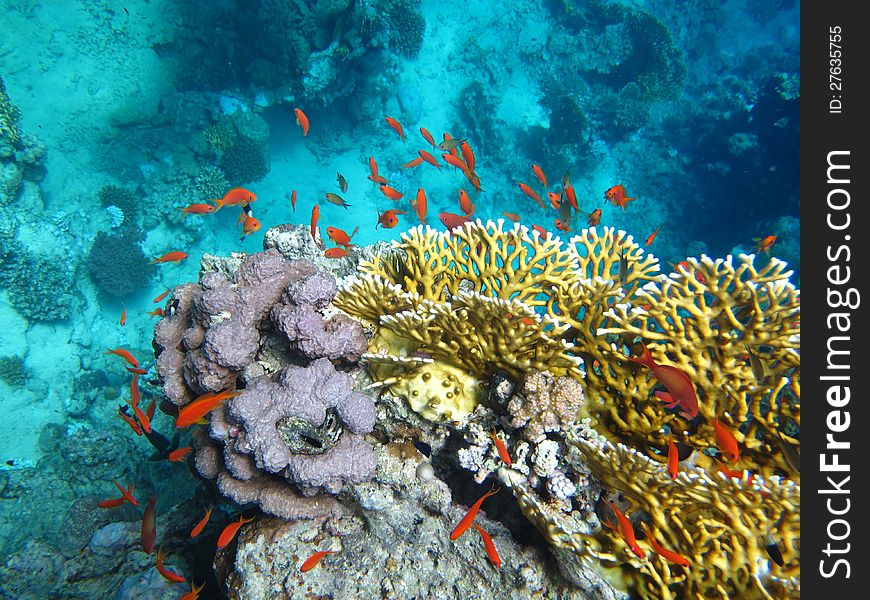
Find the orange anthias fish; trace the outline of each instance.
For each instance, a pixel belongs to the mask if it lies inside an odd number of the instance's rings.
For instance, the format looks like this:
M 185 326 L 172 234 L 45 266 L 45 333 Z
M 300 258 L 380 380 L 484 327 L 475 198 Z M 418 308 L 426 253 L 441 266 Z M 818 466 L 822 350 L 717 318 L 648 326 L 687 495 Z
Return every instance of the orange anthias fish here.
M 719 448 L 722 453 L 727 457 L 730 462 L 734 463 L 738 461 L 740 456 L 738 443 L 732 431 L 727 427 L 721 424 L 717 416 L 713 421 L 713 425 Z
M 126 321 L 126 308 L 122 306 L 122 311 L 121 316 L 119 322 L 122 327 L 125 325 Z
M 656 237 L 662 225 L 659 225 L 648 237 L 645 242 L 645 245 L 648 246 L 652 244 Z
M 402 127 L 400 123 L 395 119 L 391 117 L 385 117 L 385 120 L 391 128 L 393 128 L 399 135 L 403 142 L 405 141 L 405 135 Z
M 469 172 L 473 172 L 475 168 L 476 163 L 476 159 L 473 152 L 471 148 L 467 141 L 463 141 L 460 145 L 461 154 L 463 159 L 467 165 Z
M 439 213 L 439 219 L 445 227 L 449 230 L 462 226 L 470 221 L 469 217 L 446 212 Z
M 319 218 L 319 205 L 315 204 L 312 210 L 311 223 L 311 235 L 316 245 L 318 236 L 317 229 L 317 225 Z
M 217 549 L 220 550 L 227 546 L 235 536 L 242 525 L 253 520 L 254 516 L 247 518 L 240 516 L 240 519 L 227 525 L 221 533 L 217 542 Z
M 125 366 L 125 369 L 132 374 L 141 375 L 147 374 L 147 370 L 142 368 L 136 367 Z
M 473 523 L 473 525 L 481 535 L 487 555 L 492 564 L 498 569 L 501 564 L 501 560 L 493 541 L 490 535 L 476 523 Z
M 131 405 L 138 405 L 140 398 L 140 394 L 138 386 L 138 374 L 134 374 L 131 380 L 130 386 L 131 390 Z
M 412 207 L 418 215 L 421 224 L 425 223 L 428 210 L 428 201 L 425 192 L 423 188 L 418 188 L 416 199 L 410 202 Z
M 194 538 L 202 532 L 209 520 L 213 509 L 210 506 L 206 511 L 204 516 L 190 532 L 190 539 Z
M 185 207 L 179 207 L 178 210 L 181 210 L 185 217 L 188 214 L 197 214 L 197 215 L 213 213 L 218 209 L 215 206 L 207 203 L 193 203 Z
M 668 453 L 667 457 L 668 461 L 668 472 L 670 477 L 674 480 L 677 479 L 679 467 L 679 455 L 675 442 L 674 444 L 673 436 L 670 435 L 668 445 Z
M 426 139 L 426 141 L 432 145 L 433 149 L 437 149 L 437 146 L 432 135 L 428 130 L 421 126 L 420 131 L 421 135 Z
M 294 108 L 294 112 L 296 117 L 296 123 L 301 127 L 303 132 L 303 136 L 307 136 L 309 129 L 309 119 L 302 110 L 298 108 Z
M 638 358 L 629 357 L 630 360 L 649 368 L 651 374 L 666 387 L 675 406 L 679 406 L 684 417 L 691 419 L 698 415 L 699 409 L 697 396 L 693 384 L 687 375 L 679 369 L 670 365 L 659 365 L 654 361 L 648 348 L 643 344 L 643 354 Z
M 205 587 L 205 582 L 204 582 L 198 586 L 191 582 L 191 591 L 180 598 L 180 600 L 198 600 L 200 591 Z
M 146 314 L 147 314 L 152 318 L 156 316 L 162 317 L 164 316 L 164 312 L 163 308 L 159 307 L 158 307 L 152 311 L 147 312 Z
M 257 195 L 245 188 L 238 187 L 230 189 L 221 199 L 212 199 L 215 203 L 215 213 L 224 206 L 233 205 L 240 205 L 249 204 L 257 200 Z
M 671 563 L 688 568 L 690 564 L 688 560 L 675 552 L 666 549 L 657 542 L 654 535 L 654 529 L 650 529 L 642 520 L 641 524 L 647 537 L 647 540 L 655 552 L 657 553 Z
M 590 226 L 597 226 L 600 222 L 602 213 L 602 209 L 598 208 L 588 214 L 587 224 Z
M 407 163 L 402 164 L 403 168 L 415 168 L 421 165 L 425 160 L 420 156 L 416 157 L 418 158 L 413 159 Z
M 153 299 L 152 303 L 157 303 L 163 300 L 171 291 L 172 290 L 167 289 L 167 290 L 159 295 Z
M 143 431 L 148 434 L 152 433 L 152 429 L 148 415 L 144 412 L 143 412 L 138 403 L 134 404 L 130 404 L 136 416 Z
M 154 258 L 149 264 L 162 263 L 173 262 L 177 264 L 186 259 L 189 255 L 182 251 L 171 251 L 158 258 Z
M 554 224 L 557 230 L 564 232 L 571 230 L 570 223 L 565 222 L 560 219 L 555 219 Z
M 469 509 L 465 516 L 460 521 L 451 533 L 449 537 L 450 541 L 454 541 L 460 537 L 468 528 L 474 520 L 484 500 L 498 492 L 499 488 L 494 486 L 476 501 Z
M 513 222 L 519 222 L 521 218 L 518 214 L 507 212 L 508 211 L 503 211 L 503 216 Z
M 297 192 L 294 188 L 291 192 L 290 198 L 291 206 L 294 212 L 296 207 L 297 201 Z
M 241 214 L 237 223 L 242 225 L 243 238 L 256 232 L 261 229 L 261 222 L 252 216 L 249 216 L 244 213 Z
M 200 396 L 180 409 L 176 422 L 176 428 L 185 428 L 195 423 L 230 398 L 240 395 L 243 392 L 234 390 L 225 390 L 219 393 L 209 392 Z
M 570 183 L 564 183 L 563 188 L 564 194 L 567 199 L 569 204 L 575 211 L 579 209 L 578 204 L 576 198 L 576 193 L 573 187 Z
M 138 507 L 140 505 L 136 499 L 132 494 L 134 490 L 134 484 L 131 484 L 129 490 L 122 487 L 117 481 L 113 480 L 113 482 L 125 498 L 127 500 L 134 506 Z
M 144 511 L 141 529 L 141 544 L 144 551 L 150 555 L 153 551 L 156 538 L 156 496 L 152 495 L 149 499 L 148 503 Z
M 324 250 L 324 257 L 334 259 L 345 258 L 348 254 L 348 250 L 343 248 L 337 247 L 332 248 Z
M 639 558 L 645 558 L 645 552 L 641 549 L 637 543 L 631 522 L 619 509 L 615 503 L 611 502 L 610 507 L 616 516 L 619 532 L 627 544 L 630 550 Z
M 105 500 L 98 502 L 97 506 L 101 508 L 112 508 L 117 507 L 121 505 L 128 500 L 122 495 L 120 498 Z
M 379 188 L 382 194 L 383 194 L 388 198 L 392 200 L 397 201 L 402 198 L 404 194 L 385 184 L 380 184 Z
M 374 157 L 369 157 L 369 165 L 371 174 L 367 178 L 377 184 L 384 184 L 389 183 L 387 179 L 379 175 L 378 171 L 378 167 Z
M 113 354 L 117 355 L 121 357 L 134 367 L 139 367 L 138 361 L 128 350 L 121 348 L 114 349 L 106 350 L 105 354 Z
M 757 243 L 756 253 L 760 253 L 763 252 L 769 255 L 771 247 L 775 244 L 778 236 L 774 235 L 769 235 L 762 238 L 753 238 L 753 241 Z
M 336 552 L 334 551 L 316 551 L 304 561 L 300 568 L 300 572 L 306 572 L 312 569 L 321 562 L 322 559 L 327 555 Z
M 399 221 L 397 215 L 400 214 L 405 214 L 405 210 L 392 209 L 394 210 L 388 210 L 378 214 L 378 222 L 375 227 L 377 229 L 379 225 L 389 229 L 396 227 Z
M 547 179 L 541 167 L 537 164 L 533 164 L 532 167 L 534 174 L 544 186 L 546 190 L 548 187 Z
M 548 236 L 549 232 L 545 229 L 537 224 L 533 224 L 532 229 L 533 231 L 538 233 L 538 234 L 541 238 L 545 238 Z
M 544 204 L 539 195 L 533 189 L 523 182 L 519 182 L 518 185 L 522 192 L 531 198 L 536 201 L 541 208 L 544 208 Z
M 183 448 L 178 448 L 172 451 L 168 454 L 168 460 L 171 462 L 179 462 L 183 460 L 187 454 L 192 451 L 192 447 L 181 447 Z
M 333 227 L 327 227 L 326 230 L 328 238 L 334 242 L 337 246 L 343 246 L 346 250 L 352 245 L 351 242 L 352 238 L 356 235 L 359 229 L 358 225 L 350 235 L 340 229 Z
M 494 430 L 489 433 L 495 445 L 500 458 L 503 462 L 509 466 L 512 466 L 512 461 L 505 445 L 503 441 L 499 438 Z
M 443 160 L 454 167 L 458 168 L 464 172 L 469 170 L 467 163 L 463 159 L 448 153 L 441 154 Z
M 608 189 L 605 193 L 605 197 L 615 205 L 618 206 L 624 210 L 629 202 L 638 199 L 635 197 L 627 197 L 627 192 L 622 184 L 618 184 Z
M 143 435 L 141 428 L 137 422 L 130 415 L 125 412 L 125 407 L 120 405 L 118 412 L 122 419 L 129 425 L 136 435 L 140 436 Z
M 428 163 L 434 166 L 440 170 L 441 166 L 437 161 L 437 159 L 430 153 L 426 151 L 421 149 L 422 150 L 418 150 L 419 157 L 426 161 Z
M 475 211 L 475 206 L 471 201 L 468 195 L 464 189 L 459 189 L 459 205 L 461 210 L 467 217 L 471 217 Z
M 162 546 L 157 549 L 156 567 L 158 571 L 164 578 L 173 583 L 183 583 L 187 580 L 181 575 L 168 569 L 163 563 L 164 557 Z

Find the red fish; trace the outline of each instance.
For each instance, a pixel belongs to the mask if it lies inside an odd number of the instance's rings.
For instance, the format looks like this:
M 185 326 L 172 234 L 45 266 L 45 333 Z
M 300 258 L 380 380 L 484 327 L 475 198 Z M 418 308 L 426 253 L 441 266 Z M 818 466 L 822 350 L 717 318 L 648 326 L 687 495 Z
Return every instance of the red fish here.
M 561 219 L 555 219 L 554 224 L 557 230 L 564 232 L 571 230 L 570 223 L 563 222 Z
M 148 314 L 150 318 L 152 318 L 156 316 L 161 317 L 165 316 L 165 312 L 163 308 L 159 307 L 151 311 L 150 311 L 145 314 Z
M 213 213 L 217 210 L 216 206 L 206 203 L 193 203 L 185 207 L 179 207 L 178 210 L 181 210 L 185 218 L 189 214 L 195 214 L 197 215 Z
M 359 229 L 358 225 L 348 237 L 347 233 L 340 229 L 333 227 L 326 227 L 327 235 L 336 245 L 345 247 L 347 250 L 351 245 L 351 239 L 355 236 Z
M 176 428 L 185 428 L 195 423 L 230 398 L 240 395 L 243 392 L 234 390 L 225 390 L 219 393 L 209 392 L 200 396 L 190 403 L 180 409 L 176 421 Z
M 462 172 L 475 189 L 477 193 L 483 191 L 479 177 L 470 169 L 468 169 Z
M 158 571 L 164 578 L 173 583 L 183 583 L 187 580 L 182 575 L 170 570 L 164 566 L 163 561 L 164 557 L 161 545 L 157 551 L 156 567 Z
M 666 549 L 657 542 L 654 536 L 654 529 L 652 530 L 643 522 L 641 521 L 642 526 L 647 537 L 647 539 L 654 551 L 670 562 L 687 568 L 689 567 L 689 561 L 675 552 Z
M 156 399 L 152 398 L 152 399 L 146 411 L 146 414 L 150 422 L 153 418 L 156 408 Z
M 391 117 L 385 117 L 385 120 L 391 128 L 393 128 L 399 135 L 403 142 L 405 141 L 405 135 L 402 127 L 400 123 L 395 119 Z
M 335 553 L 335 551 L 316 551 L 304 561 L 300 568 L 300 572 L 306 572 L 310 570 L 316 566 L 325 556 L 331 553 Z
M 428 201 L 425 192 L 422 188 L 418 188 L 415 201 L 411 201 L 411 205 L 414 209 L 418 216 L 421 224 L 425 223 L 428 209 Z
M 459 205 L 461 210 L 467 217 L 471 217 L 475 211 L 475 206 L 471 201 L 468 195 L 464 189 L 459 189 Z
M 565 183 L 563 186 L 563 190 L 569 204 L 575 211 L 579 210 L 578 204 L 576 198 L 576 193 L 573 187 L 570 183 Z
M 198 600 L 200 591 L 205 587 L 205 582 L 204 582 L 198 586 L 191 582 L 191 591 L 180 598 L 179 600 Z
M 157 303 L 163 300 L 171 291 L 172 290 L 167 289 L 167 290 L 159 295 L 155 298 L 154 298 L 152 302 L 156 304 Z
M 763 252 L 769 255 L 771 247 L 775 244 L 778 236 L 774 235 L 769 235 L 762 238 L 753 238 L 753 241 L 757 243 L 756 253 L 760 253 Z
M 113 481 L 126 500 L 130 502 L 134 506 L 138 507 L 140 505 L 136 499 L 132 494 L 134 490 L 135 484 L 131 484 L 128 490 L 124 488 L 114 480 Z
M 600 222 L 602 211 L 599 207 L 588 214 L 587 224 L 590 226 L 597 226 Z
M 172 451 L 168 454 L 168 460 L 171 462 L 179 462 L 184 460 L 185 456 L 192 451 L 192 447 L 181 447 L 183 448 L 178 448 Z
M 667 457 L 668 461 L 668 471 L 670 476 L 673 480 L 677 479 L 679 467 L 679 457 L 677 448 L 672 436 L 670 435 L 668 445 L 668 453 Z
M 420 131 L 421 135 L 426 139 L 426 141 L 432 145 L 433 149 L 437 149 L 437 146 L 432 135 L 428 130 L 421 126 Z
M 395 228 L 399 221 L 396 215 L 401 214 L 405 214 L 405 210 L 392 209 L 394 210 L 388 210 L 378 214 L 378 222 L 376 225 L 376 230 L 378 226 L 382 226 L 387 229 Z
M 249 204 L 256 201 L 257 197 L 254 193 L 244 188 L 238 187 L 230 189 L 221 199 L 212 199 L 215 203 L 215 213 L 224 206 L 233 205 L 242 205 Z
M 437 159 L 430 153 L 422 149 L 418 151 L 419 156 L 428 163 L 434 166 L 440 170 L 441 166 L 437 161 Z
M 119 414 L 124 421 L 129 425 L 136 435 L 140 436 L 143 435 L 141 428 L 135 419 L 134 419 L 124 411 L 124 407 L 122 405 L 119 409 Z
M 227 546 L 235 536 L 242 525 L 253 520 L 254 517 L 245 518 L 241 515 L 239 521 L 234 521 L 226 526 L 221 533 L 217 542 L 217 549 L 220 550 Z
M 210 516 L 212 512 L 212 508 L 210 506 L 206 511 L 204 516 L 190 532 L 190 539 L 194 538 L 202 532 L 209 520 Z
M 719 448 L 722 453 L 727 457 L 730 462 L 734 463 L 738 461 L 740 456 L 738 443 L 732 431 L 727 427 L 721 424 L 718 418 L 714 418 L 713 425 Z
M 149 499 L 148 503 L 144 511 L 141 529 L 141 544 L 144 551 L 150 555 L 153 551 L 156 538 L 156 496 L 152 495 Z
M 631 522 L 619 509 L 615 503 L 611 502 L 610 506 L 616 517 L 619 532 L 633 553 L 639 558 L 645 558 L 645 552 L 641 549 L 637 543 Z
M 291 192 L 290 200 L 292 209 L 295 213 L 295 210 L 297 202 L 297 192 L 294 188 Z
M 335 248 L 330 248 L 324 251 L 324 256 L 327 258 L 336 259 L 346 257 L 348 254 L 348 250 L 337 247 L 333 247 Z
M 443 153 L 441 156 L 444 161 L 453 166 L 463 171 L 468 171 L 469 169 L 468 165 L 463 159 L 448 153 Z
M 473 525 L 481 535 L 487 555 L 492 564 L 498 569 L 501 565 L 501 561 L 493 541 L 490 535 L 476 523 L 473 523 Z
M 152 432 L 152 428 L 148 417 L 141 409 L 138 404 L 133 404 L 131 405 L 136 416 L 143 431 L 150 434 Z
M 377 164 L 374 157 L 369 157 L 369 165 L 371 174 L 367 178 L 377 184 L 384 184 L 388 183 L 388 180 L 378 174 L 378 169 Z
M 404 194 L 385 184 L 381 184 L 379 187 L 380 191 L 388 198 L 392 200 L 396 201 L 402 198 Z
M 465 516 L 460 521 L 451 533 L 449 537 L 450 541 L 454 541 L 460 537 L 468 528 L 474 520 L 484 500 L 498 492 L 498 488 L 494 486 L 476 501 L 469 509 Z
M 319 234 L 317 231 L 317 225 L 319 218 L 319 206 L 316 202 L 312 210 L 311 223 L 311 235 L 313 240 L 316 245 L 318 236 L 319 238 Z
M 105 500 L 98 502 L 98 507 L 103 508 L 111 508 L 118 507 L 128 500 L 122 495 L 120 498 Z M 133 489 L 131 485 L 131 491 Z
M 138 385 L 138 374 L 134 374 L 131 380 L 131 385 L 130 383 L 131 391 L 131 405 L 138 405 L 140 399 L 140 395 Z
M 182 251 L 171 251 L 158 258 L 154 258 L 149 264 L 162 263 L 173 262 L 177 264 L 186 259 L 189 255 Z
M 536 164 L 532 164 L 532 168 L 535 175 L 538 179 L 544 186 L 546 188 L 548 188 L 548 184 L 547 179 L 541 167 Z
M 425 160 L 420 156 L 416 157 L 418 158 L 413 159 L 407 163 L 403 163 L 405 164 L 401 165 L 405 168 L 415 168 L 421 165 Z
M 462 141 L 460 145 L 461 154 L 463 159 L 467 165 L 469 172 L 474 172 L 475 167 L 476 163 L 476 159 L 472 150 L 470 146 L 466 141 Z
M 541 238 L 545 238 L 548 236 L 549 232 L 543 228 L 538 225 L 534 224 L 533 223 L 532 228 L 533 231 L 538 233 L 538 234 Z
M 126 308 L 122 306 L 122 311 L 119 323 L 120 323 L 120 326 L 124 326 L 126 322 Z
M 253 234 L 261 228 L 261 222 L 257 219 L 242 212 L 237 224 L 242 224 L 242 228 L 243 236 L 247 236 Z
M 521 218 L 518 214 L 503 211 L 503 216 L 513 222 L 519 222 Z
M 550 204 L 553 209 L 558 210 L 560 206 L 561 202 L 562 195 L 560 193 L 552 192 L 548 192 L 547 195 Z
M 687 261 L 682 261 L 672 265 L 675 271 L 675 272 L 679 272 L 679 267 L 681 267 L 685 272 L 693 275 L 698 282 L 702 284 L 706 284 L 706 280 L 704 276 L 697 270 L 693 270 Z
M 608 189 L 605 193 L 605 197 L 615 205 L 618 206 L 624 210 L 629 202 L 636 200 L 636 197 L 627 197 L 627 192 L 622 184 L 618 184 Z
M 694 418 L 699 413 L 698 400 L 694 387 L 690 379 L 682 370 L 670 365 L 660 365 L 655 362 L 647 347 L 643 344 L 643 354 L 638 358 L 628 358 L 632 361 L 647 367 L 655 378 L 666 387 L 672 399 L 681 410 L 680 414 L 689 419 Z
M 645 242 L 645 245 L 648 246 L 652 244 L 656 237 L 662 225 L 659 225 L 648 237 Z
M 489 433 L 495 445 L 500 458 L 503 462 L 509 466 L 512 466 L 512 461 L 505 445 L 503 441 L 499 438 L 494 430 Z
M 296 122 L 301 128 L 303 132 L 303 136 L 307 136 L 309 129 L 309 120 L 305 113 L 299 108 L 294 108 L 294 112 L 296 117 Z
M 107 350 L 104 354 L 113 354 L 117 355 L 121 357 L 134 367 L 139 367 L 139 364 L 137 360 L 128 350 L 121 348 Z
M 522 192 L 534 200 L 542 208 L 544 208 L 544 204 L 539 195 L 531 188 L 526 184 L 522 182 L 519 182 L 518 185 Z
M 443 225 L 449 230 L 462 226 L 470 221 L 469 217 L 462 215 L 458 215 L 451 213 L 443 212 L 439 214 L 439 218 Z

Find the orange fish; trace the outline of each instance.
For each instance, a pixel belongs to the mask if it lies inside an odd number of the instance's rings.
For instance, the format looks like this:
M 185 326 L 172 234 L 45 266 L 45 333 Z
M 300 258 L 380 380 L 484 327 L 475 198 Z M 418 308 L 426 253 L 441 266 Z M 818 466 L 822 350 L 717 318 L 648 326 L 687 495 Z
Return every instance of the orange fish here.
M 296 190 L 292 190 L 290 198 L 291 206 L 294 212 L 295 212 L 296 205 L 297 201 L 297 192 Z
M 161 263 L 174 262 L 177 264 L 186 259 L 189 255 L 182 251 L 171 251 L 158 258 L 156 258 L 150 262 L 150 264 Z
M 171 291 L 172 290 L 168 289 L 166 291 L 154 298 L 152 302 L 156 304 L 157 303 L 163 300 Z
M 662 225 L 659 225 L 648 237 L 645 242 L 645 245 L 648 246 L 652 244 L 658 233 Z
M 351 239 L 355 236 L 359 229 L 358 225 L 353 231 L 350 236 L 342 230 L 334 227 L 327 227 L 326 229 L 328 237 L 338 246 L 344 246 L 347 250 L 351 245 Z
M 137 367 L 133 367 L 125 366 L 125 369 L 129 372 L 133 374 L 142 375 L 147 374 L 147 370 Z
M 561 202 L 562 195 L 560 193 L 552 192 L 548 192 L 547 196 L 552 208 L 558 210 L 560 206 Z
M 428 209 L 428 201 L 425 192 L 422 188 L 418 188 L 415 201 L 411 201 L 411 205 L 418 215 L 421 224 L 425 223 Z
M 122 307 L 122 311 L 119 323 L 120 323 L 120 326 L 124 326 L 126 322 L 126 311 L 125 307 Z
M 468 528 L 474 520 L 484 500 L 498 492 L 498 488 L 494 486 L 476 501 L 469 509 L 465 516 L 460 521 L 451 533 L 449 537 L 450 541 L 454 541 L 460 537 Z
M 122 495 L 120 498 L 105 500 L 98 502 L 98 507 L 103 508 L 112 508 L 117 507 L 121 505 L 128 500 Z
M 303 136 L 307 136 L 309 129 L 309 119 L 302 110 L 298 108 L 294 108 L 294 112 L 296 117 L 296 123 L 301 127 L 303 132 Z
M 191 582 L 191 591 L 180 598 L 180 600 L 198 600 L 200 591 L 205 587 L 205 582 L 204 582 L 198 586 Z
M 215 213 L 224 206 L 233 205 L 240 205 L 249 204 L 256 201 L 257 197 L 254 193 L 244 188 L 238 187 L 230 189 L 221 199 L 212 199 L 215 203 Z
M 673 440 L 673 436 L 670 435 L 668 445 L 668 453 L 667 457 L 668 461 L 668 471 L 670 476 L 673 480 L 677 479 L 679 466 L 679 457 L 677 447 Z
M 252 216 L 249 216 L 242 212 L 237 223 L 242 225 L 243 238 L 256 232 L 261 228 L 261 222 Z
M 164 578 L 173 583 L 183 583 L 187 580 L 183 576 L 166 568 L 163 563 L 164 556 L 162 550 L 162 546 L 157 549 L 156 567 L 158 571 Z
M 313 240 L 316 245 L 317 243 L 317 237 L 319 237 L 319 233 L 317 231 L 317 225 L 319 218 L 319 205 L 315 204 L 312 210 L 311 223 L 311 235 Z
M 150 422 L 153 418 L 156 408 L 156 399 L 152 398 L 152 399 L 146 411 L 146 414 Z
M 227 546 L 235 536 L 242 525 L 253 520 L 254 517 L 245 518 L 241 515 L 239 521 L 232 522 L 225 527 L 219 537 L 217 544 L 217 549 L 220 550 Z
M 627 192 L 622 184 L 618 184 L 608 189 L 605 193 L 605 197 L 615 205 L 618 206 L 624 210 L 630 201 L 636 200 L 636 197 L 627 197 Z
M 698 400 L 694 387 L 690 379 L 682 370 L 670 365 L 660 365 L 655 362 L 647 348 L 644 344 L 642 355 L 638 358 L 629 357 L 629 360 L 647 367 L 655 378 L 667 388 L 671 404 L 669 407 L 679 406 L 681 415 L 688 419 L 693 419 L 699 413 Z M 660 392 L 655 395 L 661 399 Z
M 441 154 L 441 156 L 444 161 L 453 166 L 463 171 L 468 171 L 469 169 L 468 165 L 463 159 L 448 153 Z
M 121 357 L 134 367 L 139 367 L 139 364 L 137 360 L 128 350 L 121 348 L 117 348 L 115 349 L 111 349 L 105 352 L 105 354 L 113 354 L 117 355 Z
M 403 142 L 405 141 L 405 135 L 402 127 L 400 123 L 395 119 L 391 117 L 385 117 L 385 120 L 391 128 L 393 128 L 399 135 Z
M 234 390 L 225 390 L 219 393 L 209 392 L 202 395 L 180 409 L 176 421 L 176 428 L 185 428 L 195 423 L 230 398 L 240 395 L 243 392 Z
M 762 238 L 753 238 L 753 241 L 757 243 L 756 253 L 760 253 L 763 252 L 769 255 L 770 253 L 770 248 L 774 245 L 776 241 L 778 236 L 774 235 L 769 235 Z
M 192 447 L 183 447 L 171 451 L 168 455 L 168 460 L 171 462 L 179 462 L 184 460 L 185 456 L 192 451 Z
M 611 502 L 610 506 L 616 517 L 619 531 L 621 535 L 626 542 L 632 552 L 639 558 L 645 558 L 644 552 L 637 543 L 631 522 L 619 509 L 615 503 Z
M 144 511 L 141 529 L 141 544 L 144 551 L 150 555 L 153 551 L 156 538 L 156 496 L 152 495 L 149 499 L 148 503 Z
M 508 219 L 513 222 L 519 222 L 521 218 L 518 214 L 512 213 L 505 211 L 501 214 Z
M 533 231 L 537 232 L 540 237 L 542 238 L 546 238 L 549 232 L 543 228 L 538 225 L 534 224 L 532 226 Z
M 213 213 L 218 209 L 215 206 L 207 203 L 193 203 L 185 207 L 180 207 L 177 209 L 182 211 L 185 217 L 188 214 L 197 214 L 197 215 Z
M 335 248 L 330 248 L 324 251 L 324 256 L 327 258 L 336 259 L 345 257 L 348 255 L 348 251 L 349 250 L 337 247 L 333 247 Z
M 135 414 L 144 433 L 148 434 L 152 433 L 152 429 L 149 417 L 141 409 L 138 404 L 131 404 L 132 408 Z
M 206 511 L 204 516 L 190 532 L 190 539 L 194 538 L 202 532 L 209 520 L 210 516 L 212 512 L 212 508 L 210 506 Z
M 563 222 L 561 219 L 556 219 L 554 222 L 556 229 L 560 231 L 565 232 L 570 230 L 570 223 Z
M 387 229 L 394 228 L 399 222 L 396 215 L 401 214 L 405 214 L 405 210 L 399 210 L 396 209 L 392 210 L 388 210 L 378 214 L 378 222 L 376 225 L 376 230 L 378 226 L 382 226 Z
M 125 407 L 121 406 L 119 408 L 119 414 L 124 421 L 133 429 L 134 433 L 139 436 L 144 435 L 138 423 L 130 415 L 125 412 Z
M 479 177 L 469 168 L 469 169 L 462 171 L 465 176 L 475 189 L 475 191 L 479 193 L 479 192 L 483 191 Z
M 147 312 L 146 314 L 147 314 L 152 318 L 156 316 L 163 317 L 165 313 L 163 308 L 159 307 L 151 311 Z
M 424 161 L 424 159 L 420 156 L 418 156 L 418 157 L 402 165 L 405 168 L 415 168 L 421 165 Z
M 647 539 L 654 551 L 670 562 L 687 568 L 689 567 L 689 561 L 675 552 L 666 549 L 657 542 L 653 534 L 655 529 L 652 530 L 647 526 L 645 522 L 641 521 L 641 524 L 647 537 Z
M 459 205 L 461 209 L 467 217 L 471 217 L 475 211 L 475 207 L 471 201 L 468 195 L 464 189 L 459 189 Z
M 316 551 L 304 561 L 300 568 L 300 572 L 306 572 L 310 570 L 316 566 L 325 556 L 331 553 L 335 553 L 335 551 Z
M 476 163 L 476 159 L 472 150 L 470 146 L 466 141 L 461 141 L 460 148 L 463 160 L 464 160 L 468 167 L 468 171 L 473 172 L 475 168 Z
M 388 198 L 397 201 L 405 195 L 384 183 L 379 186 L 380 191 Z
M 681 262 L 672 265 L 675 272 L 679 272 L 680 267 L 687 273 L 692 274 L 697 281 L 702 284 L 706 284 L 706 280 L 704 276 L 697 270 L 693 270 L 687 261 L 679 261 Z
M 563 186 L 563 190 L 566 197 L 570 206 L 575 210 L 579 210 L 578 204 L 576 198 L 576 193 L 573 187 L 570 183 L 564 183 Z
M 378 169 L 377 164 L 374 157 L 369 157 L 369 164 L 371 175 L 367 177 L 370 180 L 377 184 L 384 184 L 388 183 L 388 180 L 378 174 Z
M 523 182 L 519 182 L 518 185 L 522 192 L 537 202 L 540 207 L 544 208 L 544 204 L 539 195 L 533 189 Z
M 428 163 L 434 166 L 440 170 L 441 166 L 437 161 L 437 159 L 430 153 L 422 149 L 418 151 L 419 156 Z
M 535 175 L 538 179 L 544 186 L 546 188 L 548 188 L 548 184 L 547 179 L 541 167 L 536 164 L 532 164 L 532 168 Z
M 421 135 L 426 139 L 426 141 L 432 145 L 433 149 L 437 149 L 437 146 L 432 135 L 428 130 L 421 126 L 420 131 Z
M 134 506 L 138 507 L 139 505 L 138 501 L 132 495 L 134 490 L 135 484 L 131 484 L 128 491 L 124 488 L 114 480 L 113 481 L 126 500 L 130 502 Z
M 722 453 L 727 457 L 730 462 L 734 463 L 738 461 L 740 457 L 738 443 L 732 431 L 727 427 L 721 424 L 717 416 L 713 421 L 713 425 L 719 448 Z
M 487 555 L 492 564 L 498 569 L 501 565 L 501 561 L 493 541 L 490 535 L 476 523 L 473 523 L 473 525 L 481 535 Z
M 131 405 L 138 405 L 140 399 L 140 395 L 138 385 L 138 374 L 134 374 L 131 380 L 131 385 L 130 383 L 131 391 Z
M 603 211 L 599 208 L 588 214 L 587 224 L 590 226 L 597 226 L 600 222 L 602 212 Z
M 469 217 L 445 212 L 439 213 L 439 218 L 443 225 L 449 230 L 459 227 L 470 221 Z
M 503 441 L 499 438 L 494 430 L 489 433 L 495 445 L 500 458 L 503 462 L 509 466 L 512 466 L 512 461 L 505 445 Z

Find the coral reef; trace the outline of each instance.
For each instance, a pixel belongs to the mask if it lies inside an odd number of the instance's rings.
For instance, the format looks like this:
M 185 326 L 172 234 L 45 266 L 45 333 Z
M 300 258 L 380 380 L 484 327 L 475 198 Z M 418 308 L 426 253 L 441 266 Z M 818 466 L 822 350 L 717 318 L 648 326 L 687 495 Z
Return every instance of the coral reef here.
M 28 377 L 28 373 L 22 356 L 13 355 L 11 356 L 4 356 L 0 357 L 0 380 L 10 386 L 15 387 L 20 387 L 25 383 Z
M 4 144 L 15 144 L 21 139 L 20 120 L 20 110 L 13 104 L 6 91 L 5 84 L 2 77 L 0 77 L 0 141 Z
M 141 200 L 135 193 L 123 187 L 112 185 L 108 185 L 101 188 L 98 193 L 100 205 L 104 207 L 116 207 L 122 211 L 125 218 L 128 223 L 135 223 L 136 219 L 140 213 L 141 209 Z
M 75 300 L 73 294 L 73 272 L 67 265 L 59 264 L 58 259 L 42 256 L 26 251 L 14 257 L 14 266 L 6 273 L 9 277 L 8 288 L 9 301 L 20 314 L 31 321 L 50 321 L 66 319 L 70 317 Z
M 102 291 L 110 296 L 125 297 L 144 288 L 153 276 L 156 270 L 155 266 L 149 263 L 139 244 L 140 238 L 134 230 L 128 228 L 117 233 L 100 232 L 95 239 L 86 259 L 89 275 Z
M 209 165 L 202 168 L 196 176 L 194 182 L 195 188 L 200 202 L 205 202 L 217 198 L 221 198 L 230 187 L 230 183 L 222 170 L 215 166 Z
M 221 122 L 224 127 L 229 128 L 233 131 L 232 141 L 221 151 L 220 166 L 230 183 L 234 185 L 259 181 L 268 173 L 271 167 L 269 156 L 269 128 L 266 122 L 259 116 L 253 113 L 244 111 L 238 111 L 224 117 Z

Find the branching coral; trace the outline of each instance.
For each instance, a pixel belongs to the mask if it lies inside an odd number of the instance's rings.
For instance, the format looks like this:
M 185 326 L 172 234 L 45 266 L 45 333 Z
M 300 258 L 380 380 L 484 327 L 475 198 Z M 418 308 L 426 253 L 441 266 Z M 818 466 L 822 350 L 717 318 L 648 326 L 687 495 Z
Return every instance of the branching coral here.
M 20 111 L 11 101 L 7 93 L 2 77 L 0 77 L 0 139 L 5 138 L 13 144 L 17 143 L 21 138 L 20 123 Z

